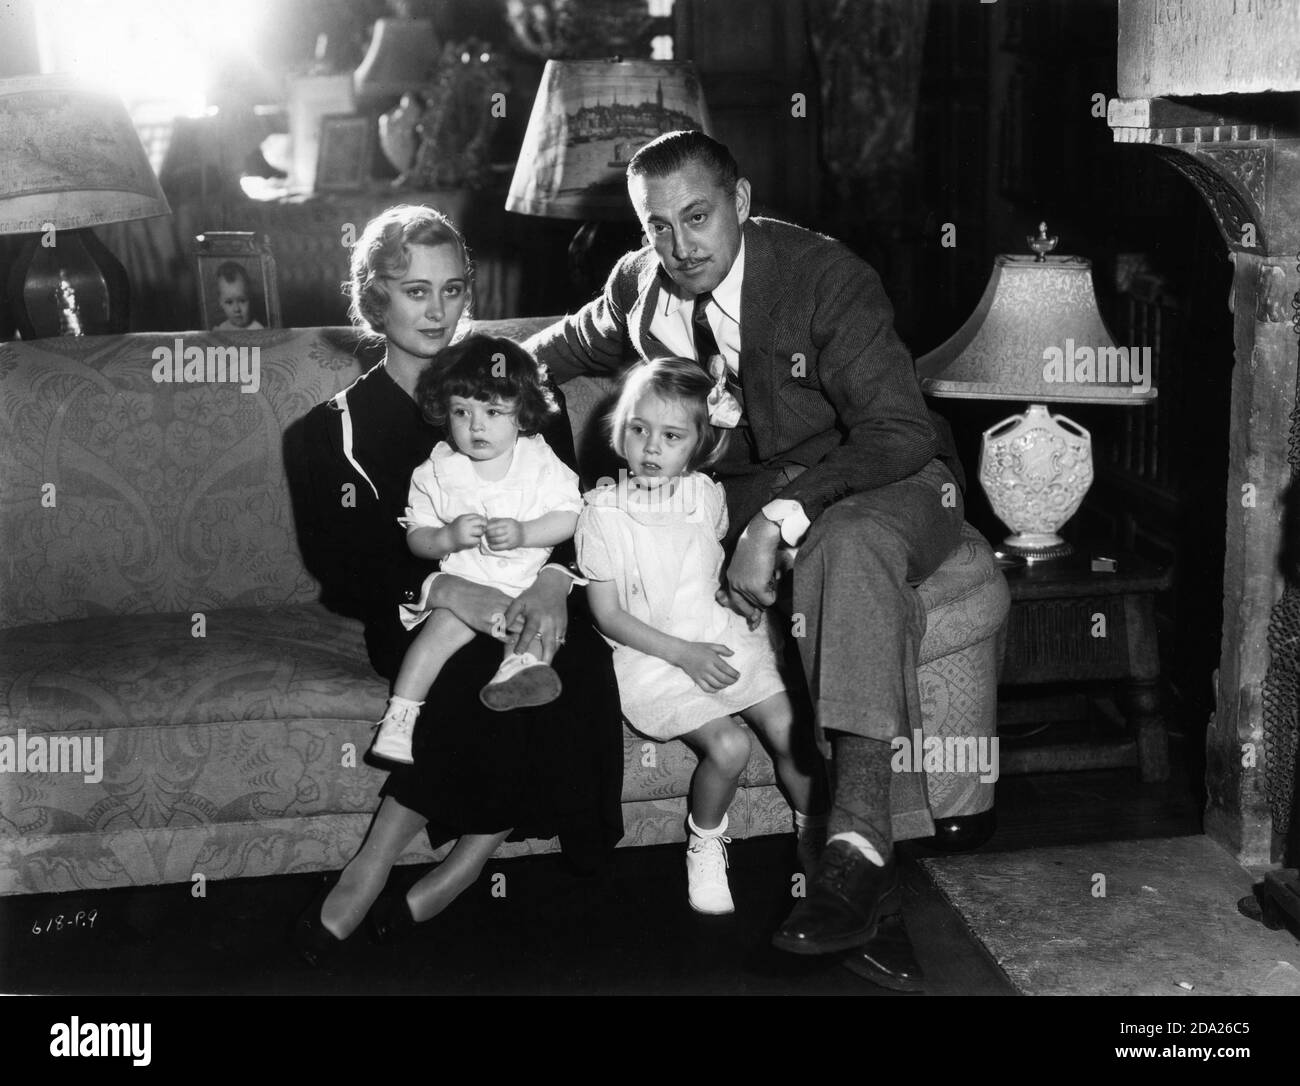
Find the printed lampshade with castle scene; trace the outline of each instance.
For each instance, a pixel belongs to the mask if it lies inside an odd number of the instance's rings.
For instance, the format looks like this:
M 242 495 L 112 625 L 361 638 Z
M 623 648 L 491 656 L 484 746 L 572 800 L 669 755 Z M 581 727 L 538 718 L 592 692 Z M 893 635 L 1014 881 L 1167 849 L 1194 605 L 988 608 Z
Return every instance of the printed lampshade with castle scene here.
M 529 215 L 588 220 L 626 219 L 631 216 L 625 173 L 628 162 L 640 147 L 662 133 L 684 129 L 710 131 L 703 93 L 693 65 L 688 62 L 612 59 L 606 60 L 548 61 L 530 119 L 506 203 L 507 210 Z

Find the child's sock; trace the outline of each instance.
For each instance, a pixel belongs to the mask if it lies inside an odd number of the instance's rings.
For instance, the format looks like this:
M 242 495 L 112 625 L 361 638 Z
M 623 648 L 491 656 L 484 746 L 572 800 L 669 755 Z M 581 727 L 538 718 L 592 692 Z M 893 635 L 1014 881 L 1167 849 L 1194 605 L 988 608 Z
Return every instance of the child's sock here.
M 815 866 L 827 841 L 829 815 L 825 812 L 814 814 L 807 814 L 794 809 L 793 814 L 796 838 L 796 852 L 801 870 L 809 875 Z
M 413 764 L 412 743 L 413 730 L 424 702 L 412 700 L 392 694 L 371 750 L 376 756 L 404 764 Z
M 700 828 L 694 820 L 693 815 L 688 813 L 687 826 L 691 836 L 705 840 L 724 836 L 729 823 L 728 816 L 724 813 L 721 821 L 716 827 L 705 829 Z
M 892 855 L 892 830 L 890 818 L 890 797 L 892 784 L 891 745 L 886 741 L 840 733 L 833 737 L 835 785 L 833 803 L 828 822 L 829 841 L 842 840 L 850 842 L 875 864 L 882 867 Z

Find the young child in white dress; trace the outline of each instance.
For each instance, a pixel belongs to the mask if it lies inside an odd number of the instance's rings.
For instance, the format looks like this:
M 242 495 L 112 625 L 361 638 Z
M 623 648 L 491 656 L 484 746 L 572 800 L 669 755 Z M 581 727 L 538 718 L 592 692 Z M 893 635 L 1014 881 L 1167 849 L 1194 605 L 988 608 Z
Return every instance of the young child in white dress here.
M 778 781 L 793 809 L 802 850 L 826 831 L 821 767 L 812 743 L 792 743 L 797 719 L 778 668 L 775 644 L 764 619 L 751 629 L 741 617 L 717 601 L 728 515 L 723 488 L 698 471 L 719 458 L 727 432 L 710 424 L 707 399 L 714 383 L 696 362 L 676 357 L 641 363 L 627 373 L 611 420 L 613 448 L 627 461 L 631 476 L 587 492 L 575 539 L 579 566 L 590 582 L 586 595 L 596 625 L 611 645 L 624 715 L 635 729 L 657 740 L 683 739 L 699 757 L 689 796 L 687 867 L 689 903 L 698 913 L 721 914 L 735 911 L 726 876 L 727 811 L 750 755 L 752 741 L 736 715 L 760 734 L 774 760 Z
M 411 552 L 421 557 L 440 560 L 440 570 L 517 596 L 532 584 L 556 545 L 572 537 L 582 502 L 577 475 L 559 459 L 538 432 L 557 405 L 532 357 L 512 341 L 475 335 L 447 348 L 421 379 L 416 393 L 426 420 L 449 431 L 453 443 L 439 442 L 412 475 L 404 524 Z M 449 610 L 404 604 L 402 620 L 407 629 L 424 624 L 406 653 L 371 751 L 374 755 L 412 765 L 412 733 L 424 698 L 448 659 L 473 639 L 476 633 Z M 507 645 L 501 667 L 479 696 L 489 708 L 500 711 L 552 702 L 561 692 L 560 678 L 550 665 L 554 649 L 514 654 Z

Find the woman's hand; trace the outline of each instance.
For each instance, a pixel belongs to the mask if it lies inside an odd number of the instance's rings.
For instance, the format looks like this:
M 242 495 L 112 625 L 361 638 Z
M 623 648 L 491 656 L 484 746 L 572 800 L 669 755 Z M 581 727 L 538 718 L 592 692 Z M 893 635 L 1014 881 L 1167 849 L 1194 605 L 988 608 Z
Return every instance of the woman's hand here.
M 506 628 L 517 635 L 513 651 L 517 653 L 531 652 L 545 662 L 550 662 L 559 646 L 564 643 L 567 626 L 567 596 L 573 580 L 558 569 L 544 568 L 531 586 L 511 602 L 505 613 Z
M 734 683 L 739 677 L 739 672 L 730 666 L 722 657 L 735 655 L 726 645 L 714 643 L 689 642 L 677 653 L 673 663 L 688 674 L 700 689 L 709 693 L 714 693 Z
M 759 513 L 747 526 L 739 540 L 724 577 L 725 585 L 718 594 L 718 601 L 746 618 L 750 629 L 756 629 L 761 619 L 762 612 L 776 601 L 776 558 L 780 537 L 780 528 Z
M 428 605 L 449 610 L 474 630 L 489 634 L 504 643 L 519 629 L 511 630 L 507 614 L 515 601 L 498 589 L 468 581 L 450 574 L 442 574 L 434 579 Z

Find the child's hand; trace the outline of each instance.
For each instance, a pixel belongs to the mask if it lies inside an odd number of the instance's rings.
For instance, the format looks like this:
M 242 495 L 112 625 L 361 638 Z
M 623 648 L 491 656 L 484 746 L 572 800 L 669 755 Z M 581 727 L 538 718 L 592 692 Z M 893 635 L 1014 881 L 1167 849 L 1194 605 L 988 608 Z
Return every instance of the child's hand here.
M 520 522 L 512 518 L 500 517 L 487 520 L 485 533 L 488 545 L 495 550 L 504 550 L 517 548 L 523 545 L 523 529 Z
M 726 645 L 713 643 L 691 642 L 683 648 L 674 662 L 705 692 L 716 692 L 734 683 L 739 677 L 739 672 L 730 666 L 722 657 L 735 655 Z
M 456 518 L 448 527 L 451 540 L 456 550 L 461 550 L 477 546 L 480 538 L 484 535 L 488 522 L 486 518 L 477 514 L 465 514 Z

